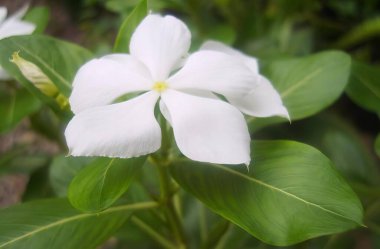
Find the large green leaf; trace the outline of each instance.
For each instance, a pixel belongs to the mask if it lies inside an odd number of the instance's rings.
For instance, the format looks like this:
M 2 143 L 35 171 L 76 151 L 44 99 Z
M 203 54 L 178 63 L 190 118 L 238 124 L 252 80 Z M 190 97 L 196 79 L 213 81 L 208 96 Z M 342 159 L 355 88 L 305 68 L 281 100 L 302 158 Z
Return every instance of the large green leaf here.
M 142 20 L 147 14 L 148 13 L 147 0 L 141 0 L 128 17 L 125 19 L 120 28 L 114 45 L 114 52 L 124 53 L 128 53 L 129 51 L 129 45 L 131 37 L 134 31 L 139 24 Z
M 79 172 L 70 185 L 68 195 L 70 201 L 73 206 L 81 210 L 88 211 L 97 211 L 105 209 L 113 204 L 128 188 L 130 184 L 145 162 L 146 157 L 137 157 L 139 158 L 124 159 L 98 158 L 88 166 Z
M 335 51 L 327 51 L 302 58 L 284 59 L 278 60 L 268 64 L 264 69 L 264 73 L 271 81 L 280 94 L 284 104 L 289 112 L 291 120 L 296 120 L 305 118 L 315 114 L 327 107 L 337 100 L 344 90 L 349 78 L 351 61 L 350 57 L 346 53 Z M 286 122 L 286 119 L 267 118 L 269 119 L 255 119 L 251 122 L 253 127 L 265 125 L 268 123 L 282 122 Z
M 252 164 L 249 172 L 243 167 L 191 162 L 186 160 L 177 161 L 171 167 L 171 172 L 175 180 L 186 190 L 194 195 L 204 203 L 212 210 L 241 227 L 254 236 L 267 243 L 282 246 L 296 243 L 304 240 L 323 235 L 341 232 L 355 227 L 362 224 L 362 206 L 356 195 L 332 166 L 330 160 L 317 150 L 307 145 L 290 141 L 266 141 L 253 143 Z
M 19 249 L 24 248 L 43 249 L 47 248 L 62 249 L 93 249 L 115 233 L 120 226 L 125 222 L 130 215 L 131 211 L 146 208 L 152 207 L 154 203 L 146 203 L 116 206 L 102 212 L 94 214 L 82 213 L 70 206 L 66 199 L 51 199 L 22 204 L 0 211 L 0 249 Z
M 0 41 L 0 65 L 11 75 L 31 91 L 44 100 L 48 100 L 47 96 L 46 96 L 29 81 L 23 76 L 16 65 L 10 61 L 13 53 L 19 51 L 19 55 L 24 59 L 36 65 L 55 85 L 64 96 L 68 97 L 71 92 L 71 83 L 75 74 L 79 67 L 92 57 L 92 54 L 87 50 L 74 44 L 63 41 L 42 35 L 28 35 L 26 36 L 17 36 L 4 39 Z
M 41 106 L 41 102 L 27 91 L 24 89 L 7 89 L 4 87 L 0 87 L 0 134 L 9 130 L 13 128 L 25 117 L 37 111 Z
M 346 92 L 351 99 L 357 104 L 362 107 L 368 110 L 373 112 L 380 113 L 380 67 L 376 67 L 357 62 L 354 62 L 352 68 L 352 72 L 349 83 L 346 89 Z
M 269 127 L 254 135 L 257 137 L 264 137 L 272 139 L 285 139 L 294 140 L 308 144 L 317 148 L 329 158 L 330 158 L 336 168 L 350 183 L 370 185 L 380 185 L 380 173 L 377 165 L 375 159 L 368 149 L 368 145 L 364 141 L 359 131 L 346 120 L 335 115 L 323 113 L 314 117 L 297 122 L 290 125 L 284 124 L 280 126 L 273 127 Z

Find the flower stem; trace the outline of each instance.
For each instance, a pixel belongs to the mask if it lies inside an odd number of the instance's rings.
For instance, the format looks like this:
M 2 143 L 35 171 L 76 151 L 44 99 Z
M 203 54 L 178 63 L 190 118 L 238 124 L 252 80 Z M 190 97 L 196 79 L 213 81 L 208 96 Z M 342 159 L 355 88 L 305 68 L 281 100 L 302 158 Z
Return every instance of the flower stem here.
M 177 248 L 182 249 L 186 249 L 186 243 L 185 234 L 183 229 L 183 225 L 179 213 L 175 207 L 173 198 L 176 191 L 176 189 L 173 183 L 168 170 L 169 164 L 169 158 L 171 143 L 167 125 L 165 119 L 161 115 L 160 120 L 162 132 L 162 143 L 161 148 L 158 154 L 152 156 L 153 161 L 157 167 L 158 172 L 159 176 L 160 188 L 160 202 L 162 206 L 164 213 L 166 219 L 169 225 L 175 239 L 177 243 Z

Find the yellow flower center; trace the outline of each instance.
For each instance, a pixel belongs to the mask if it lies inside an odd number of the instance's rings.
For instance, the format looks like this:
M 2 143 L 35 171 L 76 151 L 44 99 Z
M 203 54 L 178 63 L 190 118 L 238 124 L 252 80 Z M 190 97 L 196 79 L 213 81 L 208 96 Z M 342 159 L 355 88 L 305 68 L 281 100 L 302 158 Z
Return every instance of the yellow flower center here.
M 168 84 L 165 82 L 157 82 L 153 85 L 152 89 L 160 93 L 164 91 L 168 88 Z

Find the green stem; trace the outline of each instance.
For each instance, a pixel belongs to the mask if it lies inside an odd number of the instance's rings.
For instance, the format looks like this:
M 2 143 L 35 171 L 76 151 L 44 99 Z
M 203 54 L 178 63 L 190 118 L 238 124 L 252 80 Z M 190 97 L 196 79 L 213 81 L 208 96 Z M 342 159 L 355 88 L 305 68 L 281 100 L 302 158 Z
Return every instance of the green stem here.
M 170 138 L 167 125 L 165 120 L 161 115 L 160 120 L 162 132 L 162 143 L 161 148 L 158 155 L 153 155 L 152 160 L 157 167 L 158 172 L 159 176 L 160 188 L 160 202 L 164 210 L 164 214 L 166 219 L 169 224 L 174 237 L 177 243 L 177 248 L 182 249 L 186 249 L 186 242 L 185 235 L 182 222 L 177 210 L 175 207 L 173 197 L 176 190 L 174 186 L 168 170 L 169 164 L 169 155 L 171 144 Z
M 143 231 L 149 235 L 156 241 L 165 248 L 168 249 L 176 249 L 178 248 L 174 245 L 164 237 L 153 229 L 148 225 L 144 222 L 135 216 L 134 215 L 131 219 L 131 221 Z

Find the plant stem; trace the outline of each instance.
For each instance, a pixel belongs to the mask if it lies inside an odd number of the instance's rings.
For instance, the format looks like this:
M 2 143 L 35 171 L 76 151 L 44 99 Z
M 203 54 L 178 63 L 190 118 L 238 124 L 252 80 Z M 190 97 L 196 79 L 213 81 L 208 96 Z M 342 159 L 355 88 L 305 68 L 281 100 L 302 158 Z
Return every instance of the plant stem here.
M 175 207 L 173 197 L 175 190 L 173 183 L 168 170 L 169 164 L 169 155 L 171 143 L 170 138 L 168 131 L 167 124 L 164 118 L 161 115 L 160 120 L 162 132 L 162 143 L 160 151 L 157 155 L 152 156 L 153 161 L 157 167 L 158 172 L 159 176 L 160 188 L 160 202 L 164 211 L 165 218 L 169 224 L 174 237 L 177 243 L 177 248 L 182 249 L 186 249 L 186 243 L 185 234 L 183 229 L 183 225 L 178 212 Z
M 137 217 L 135 216 L 134 215 L 131 219 L 131 221 L 143 231 L 149 235 L 156 241 L 165 248 L 168 249 L 176 249 L 178 248 L 174 245 L 164 237 L 153 229 L 148 225 Z

